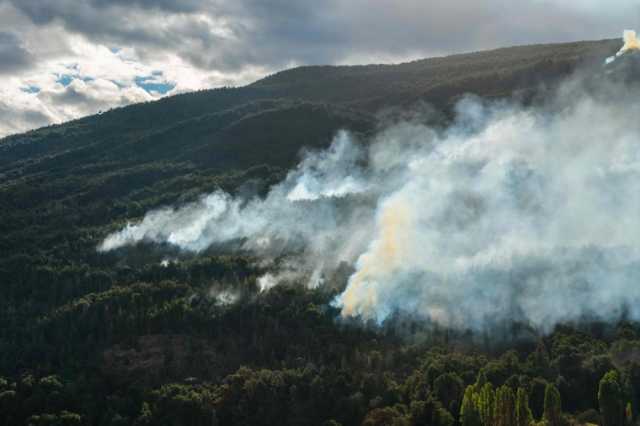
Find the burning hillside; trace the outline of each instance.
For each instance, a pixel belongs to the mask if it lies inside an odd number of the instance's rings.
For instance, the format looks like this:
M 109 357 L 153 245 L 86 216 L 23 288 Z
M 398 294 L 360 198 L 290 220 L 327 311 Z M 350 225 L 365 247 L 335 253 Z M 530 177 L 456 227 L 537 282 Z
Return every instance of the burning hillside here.
M 545 330 L 557 323 L 589 317 L 607 320 L 617 318 L 624 312 L 639 320 L 637 279 L 640 275 L 640 210 L 637 194 L 640 189 L 640 127 L 636 90 L 603 79 L 595 91 L 587 91 L 575 78 L 559 88 L 557 96 L 538 107 L 524 107 L 514 102 L 487 103 L 471 97 L 458 103 L 455 123 L 442 130 L 411 122 L 394 122 L 365 145 L 347 132 L 340 133 L 327 151 L 312 152 L 263 198 L 242 199 L 217 191 L 187 206 L 151 211 L 143 220 L 107 237 L 100 247 L 103 252 L 143 241 L 167 243 L 192 252 L 231 242 L 269 262 L 286 257 L 268 276 L 269 287 L 284 281 L 304 282 L 311 287 L 322 286 L 324 277 L 345 262 L 356 268 L 343 291 L 334 302 L 346 317 L 354 316 L 381 322 L 394 313 L 412 315 L 452 327 L 477 329 L 505 320 L 521 321 Z M 634 32 L 625 32 L 625 45 L 619 55 L 639 48 Z

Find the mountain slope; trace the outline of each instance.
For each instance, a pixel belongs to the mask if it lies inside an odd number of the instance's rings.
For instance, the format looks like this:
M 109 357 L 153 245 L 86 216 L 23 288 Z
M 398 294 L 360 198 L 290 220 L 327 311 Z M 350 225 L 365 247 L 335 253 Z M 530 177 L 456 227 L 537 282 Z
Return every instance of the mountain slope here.
M 428 102 L 447 115 L 455 101 L 468 92 L 492 99 L 517 94 L 522 100 L 535 94 L 539 86 L 550 85 L 582 65 L 598 64 L 617 50 L 618 41 L 591 42 L 518 47 L 418 61 L 405 64 L 346 67 L 302 67 L 275 74 L 245 87 L 201 91 L 122 108 L 0 140 L 0 417 L 8 424 L 216 424 L 278 424 L 361 424 L 366 413 L 402 416 L 396 408 L 401 401 L 410 405 L 416 425 L 443 418 L 443 424 L 452 424 L 465 385 L 473 382 L 480 372 L 493 383 L 517 382 L 532 389 L 532 403 L 543 398 L 547 382 L 561 384 L 564 410 L 575 412 L 597 407 L 594 388 L 611 365 L 605 354 L 608 343 L 563 328 L 550 338 L 535 347 L 519 347 L 530 355 L 525 364 L 512 351 L 499 358 L 492 352 L 469 355 L 449 350 L 448 341 L 458 345 L 455 334 L 436 330 L 424 346 L 406 345 L 396 335 L 395 326 L 420 334 L 420 323 L 390 325 L 378 332 L 337 323 L 330 290 L 280 286 L 260 294 L 255 282 L 265 271 L 247 255 L 208 251 L 192 256 L 164 247 L 141 245 L 118 252 L 97 253 L 96 248 L 105 235 L 157 207 L 181 204 L 218 188 L 247 195 L 262 194 L 294 165 L 302 148 L 324 148 L 339 128 L 365 134 L 375 131 L 381 111 Z M 621 328 L 620 335 L 638 340 L 640 329 Z M 537 418 L 542 414 L 542 403 L 532 405 Z M 241 302 L 229 305 L 225 300 L 232 296 Z M 464 346 L 473 339 L 457 335 Z M 429 346 L 445 342 L 442 351 Z
M 115 109 L 104 113 L 6 138 L 0 141 L 0 205 L 4 213 L 0 228 L 0 254 L 8 257 L 16 246 L 30 245 L 27 252 L 55 252 L 60 243 L 52 236 L 69 230 L 68 225 L 101 227 L 118 220 L 135 217 L 154 206 L 189 199 L 220 186 L 232 191 L 249 174 L 259 181 L 257 189 L 267 186 L 294 164 L 301 147 L 325 147 L 338 129 L 345 128 L 366 134 L 376 127 L 376 113 L 385 108 L 402 107 L 425 101 L 445 111 L 464 93 L 474 93 L 487 98 L 534 92 L 541 83 L 549 84 L 571 72 L 580 64 L 601 63 L 603 58 L 614 53 L 620 43 L 610 40 L 565 44 L 526 46 L 422 60 L 404 64 L 330 67 L 302 67 L 275 74 L 243 88 L 226 88 L 179 95 L 152 102 Z M 83 251 L 64 247 L 59 254 L 76 260 Z M 106 230 L 91 233 L 83 247 L 89 249 Z
M 416 61 L 399 65 L 333 66 L 300 67 L 275 74 L 242 88 L 217 89 L 179 95 L 148 103 L 129 106 L 64 124 L 8 137 L 0 141 L 0 166 L 24 158 L 74 148 L 76 140 L 86 138 L 91 140 L 104 135 L 132 138 L 152 133 L 156 134 L 182 122 L 200 117 L 202 121 L 225 121 L 218 115 L 225 110 L 233 114 L 250 114 L 261 107 L 256 101 L 267 99 L 276 100 L 288 99 L 342 106 L 372 113 L 385 107 L 406 106 L 422 100 L 442 108 L 449 105 L 458 97 L 467 92 L 489 97 L 507 96 L 517 91 L 533 90 L 539 83 L 552 81 L 569 73 L 579 64 L 599 63 L 620 44 L 615 40 L 602 41 L 516 47 Z M 37 146 L 25 147 L 32 142 L 37 142 Z M 245 105 L 245 109 L 236 109 L 240 105 Z M 273 109 L 273 103 L 266 108 Z
M 251 89 L 265 89 L 278 96 L 289 96 L 326 102 L 344 104 L 373 111 L 386 106 L 409 105 L 419 99 L 439 106 L 447 105 L 463 93 L 470 92 L 483 96 L 493 97 L 509 95 L 515 91 L 533 89 L 537 84 L 550 81 L 569 74 L 577 65 L 602 64 L 603 58 L 619 46 L 619 40 L 605 40 L 601 41 L 512 47 L 480 52 L 427 59 L 396 65 L 374 65 L 343 67 L 303 67 L 281 72 L 250 85 Z

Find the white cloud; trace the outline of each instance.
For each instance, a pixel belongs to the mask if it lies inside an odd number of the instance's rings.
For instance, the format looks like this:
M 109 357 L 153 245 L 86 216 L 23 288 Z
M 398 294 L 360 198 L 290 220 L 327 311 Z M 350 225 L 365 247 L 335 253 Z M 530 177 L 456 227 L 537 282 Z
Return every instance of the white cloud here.
M 62 122 L 119 106 L 156 99 L 168 95 L 205 88 L 246 84 L 267 73 L 267 69 L 257 66 L 249 66 L 237 73 L 226 73 L 215 70 L 204 70 L 196 67 L 171 50 L 163 51 L 142 52 L 133 46 L 117 46 L 93 41 L 81 34 L 69 33 L 58 21 L 45 25 L 36 25 L 8 4 L 2 4 L 0 0 L 0 24 L 15 31 L 7 34 L 19 34 L 22 46 L 27 53 L 36 60 L 29 64 L 14 64 L 21 67 L 5 77 L 0 84 L 0 137 L 49 124 Z M 177 16 L 158 20 L 159 28 L 170 32 L 172 26 L 185 23 L 183 17 Z M 165 86 L 166 92 L 157 91 L 157 85 Z M 155 84 L 146 90 L 140 83 Z M 209 23 L 207 17 L 198 18 Z
M 558 0 L 532 0 L 508 3 L 497 0 L 456 0 L 446 3 L 433 0 L 404 0 L 396 2 L 381 0 L 301 0 L 293 2 L 285 0 L 66 0 L 0 0 L 0 104 L 0 136 L 130 103 L 162 97 L 152 86 L 145 91 L 136 82 L 136 78 L 146 77 L 148 83 L 170 85 L 169 94 L 211 87 L 241 85 L 273 72 L 293 65 L 398 62 L 422 57 L 520 44 L 614 37 L 624 28 L 633 28 L 640 18 L 640 6 L 635 1 L 619 0 L 607 5 L 595 0 L 583 0 L 569 3 Z M 80 81 L 62 88 L 57 81 L 60 75 L 76 76 Z M 39 88 L 39 92 L 21 90 L 28 87 Z

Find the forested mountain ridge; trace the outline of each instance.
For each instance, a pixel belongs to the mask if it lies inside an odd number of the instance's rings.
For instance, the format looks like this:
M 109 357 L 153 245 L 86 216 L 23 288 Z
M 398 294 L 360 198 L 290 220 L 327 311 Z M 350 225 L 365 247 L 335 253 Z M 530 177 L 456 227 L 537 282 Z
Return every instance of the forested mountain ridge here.
M 343 67 L 302 67 L 278 73 L 244 87 L 199 91 L 126 107 L 0 140 L 0 402 L 0 424 L 200 425 L 223 424 L 512 425 L 543 419 L 551 425 L 592 422 L 615 425 L 635 417 L 640 407 L 640 365 L 636 360 L 640 344 L 638 324 L 586 324 L 578 328 L 563 326 L 536 341 L 522 340 L 519 325 L 506 325 L 496 341 L 439 329 L 422 329 L 422 324 L 404 320 L 378 328 L 337 321 L 338 311 L 328 304 L 344 277 L 335 276 L 336 285 L 316 290 L 282 286 L 260 294 L 255 279 L 264 272 L 251 256 L 208 251 L 189 256 L 169 247 L 144 245 L 112 253 L 98 253 L 95 248 L 107 233 L 159 206 L 182 204 L 219 187 L 231 193 L 261 194 L 286 174 L 303 148 L 325 147 L 340 128 L 367 135 L 377 128 L 381 111 L 429 103 L 445 117 L 456 100 L 468 92 L 491 99 L 516 95 L 526 100 L 582 65 L 598 64 L 617 50 L 618 40 L 518 47 L 390 65 Z M 224 303 L 229 292 L 237 303 Z
M 276 100 L 288 100 L 341 106 L 369 112 L 376 112 L 385 107 L 406 106 L 422 101 L 441 107 L 450 105 L 463 94 L 472 93 L 486 97 L 507 96 L 519 91 L 535 90 L 537 86 L 567 75 L 579 64 L 601 63 L 620 43 L 616 40 L 514 47 L 474 53 L 427 59 L 396 65 L 334 66 L 306 66 L 280 72 L 244 87 L 216 89 L 178 95 L 147 103 L 128 106 L 74 121 L 4 138 L 0 143 L 3 147 L 2 163 L 19 159 L 21 154 L 28 157 L 38 153 L 35 147 L 18 149 L 17 146 L 33 141 L 48 141 L 67 133 L 91 136 L 104 133 L 126 135 L 134 138 L 151 131 L 160 131 L 197 118 L 201 121 L 231 122 L 239 115 L 253 114 L 264 109 L 272 109 L 277 105 Z M 235 112 L 233 117 L 219 117 L 223 111 Z M 259 100 L 271 99 L 269 105 L 260 105 Z M 48 144 L 41 143 L 39 149 L 47 149 Z

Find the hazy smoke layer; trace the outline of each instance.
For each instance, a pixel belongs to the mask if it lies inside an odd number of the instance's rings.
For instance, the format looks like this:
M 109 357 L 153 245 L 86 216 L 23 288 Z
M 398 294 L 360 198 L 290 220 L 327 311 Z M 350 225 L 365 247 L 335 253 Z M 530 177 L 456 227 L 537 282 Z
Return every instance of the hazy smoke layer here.
M 379 188 L 369 188 L 374 183 L 363 166 L 367 156 L 363 148 L 353 143 L 348 133 L 340 133 L 327 151 L 309 153 L 296 169 L 291 171 L 283 182 L 272 188 L 266 198 L 246 200 L 234 198 L 220 190 L 205 196 L 198 201 L 176 209 L 168 208 L 149 212 L 140 223 L 130 224 L 122 230 L 107 237 L 99 247 L 99 251 L 108 251 L 142 241 L 172 244 L 186 250 L 198 252 L 216 244 L 240 241 L 243 250 L 251 251 L 268 259 L 296 252 L 295 263 L 281 265 L 282 270 L 261 278 L 260 289 L 269 289 L 282 280 L 298 280 L 303 276 L 307 278 L 309 286 L 314 287 L 322 283 L 322 272 L 335 269 L 342 260 L 354 260 L 366 247 L 372 231 L 376 197 L 369 196 Z
M 334 302 L 345 315 L 380 321 L 397 312 L 423 317 L 449 326 L 476 329 L 505 320 L 520 320 L 545 330 L 559 322 L 590 317 L 613 320 L 624 311 L 640 320 L 640 104 L 636 103 L 637 93 L 602 89 L 588 96 L 579 84 L 571 83 L 544 107 L 527 108 L 506 104 L 486 104 L 469 98 L 459 104 L 456 122 L 445 131 L 436 131 L 418 124 L 401 123 L 388 127 L 366 145 L 354 142 L 348 133 L 340 133 L 329 150 L 311 154 L 263 199 L 240 200 L 218 191 L 184 207 L 149 212 L 144 220 L 108 237 L 99 249 L 109 250 L 144 240 L 169 243 L 194 252 L 215 244 L 233 240 L 244 241 L 243 248 L 269 258 L 285 253 L 302 253 L 281 274 L 305 276 L 312 286 L 322 284 L 322 275 L 344 261 L 356 267 L 344 291 Z M 278 283 L 278 270 L 262 278 L 261 289 L 266 290 Z

